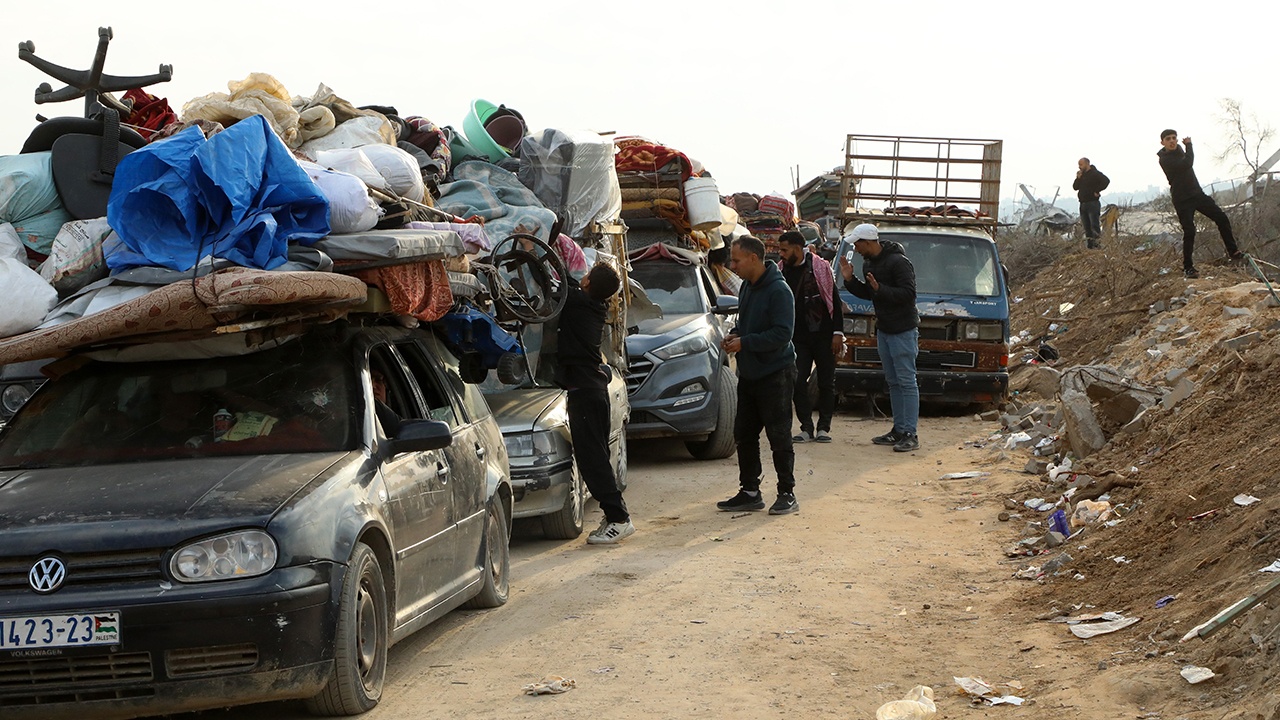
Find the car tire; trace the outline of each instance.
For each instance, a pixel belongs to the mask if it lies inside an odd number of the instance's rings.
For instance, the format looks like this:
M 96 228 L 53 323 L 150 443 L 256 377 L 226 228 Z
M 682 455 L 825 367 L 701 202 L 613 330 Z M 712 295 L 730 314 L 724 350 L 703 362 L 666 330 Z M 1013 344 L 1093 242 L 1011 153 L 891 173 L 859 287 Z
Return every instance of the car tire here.
M 483 561 L 483 580 L 479 593 L 462 605 L 467 609 L 484 609 L 498 607 L 506 603 L 509 591 L 509 537 L 507 523 L 502 510 L 496 499 L 488 504 L 481 557 Z
M 620 438 L 619 445 L 618 461 L 615 470 L 618 490 L 622 491 L 627 488 L 628 466 L 628 442 L 624 432 Z
M 686 448 L 695 459 L 702 460 L 720 459 L 730 457 L 734 453 L 736 446 L 733 430 L 737 408 L 737 379 L 728 368 L 722 365 L 717 390 L 717 422 L 716 427 L 706 440 L 686 442 Z
M 572 472 L 572 479 L 569 485 L 569 490 L 563 507 L 555 512 L 541 517 L 543 533 L 546 538 L 565 540 L 575 539 L 582 534 L 584 522 L 586 489 L 575 462 Z
M 329 681 L 321 692 L 306 702 L 308 712 L 323 716 L 346 716 L 367 712 L 379 703 L 385 682 L 389 628 L 389 608 L 383 572 L 376 556 L 370 547 L 362 543 L 357 543 L 344 578 L 335 639 L 334 666 Z

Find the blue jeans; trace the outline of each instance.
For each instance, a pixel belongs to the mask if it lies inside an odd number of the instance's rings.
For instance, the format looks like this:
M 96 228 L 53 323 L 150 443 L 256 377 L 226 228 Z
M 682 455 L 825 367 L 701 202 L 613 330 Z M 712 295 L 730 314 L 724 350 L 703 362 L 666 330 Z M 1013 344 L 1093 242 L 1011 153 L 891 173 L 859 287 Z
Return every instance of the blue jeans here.
M 893 430 L 899 434 L 916 434 L 919 415 L 919 392 L 916 375 L 919 330 L 914 328 L 908 331 L 894 334 L 877 332 L 877 346 L 890 394 L 891 408 L 894 420 Z

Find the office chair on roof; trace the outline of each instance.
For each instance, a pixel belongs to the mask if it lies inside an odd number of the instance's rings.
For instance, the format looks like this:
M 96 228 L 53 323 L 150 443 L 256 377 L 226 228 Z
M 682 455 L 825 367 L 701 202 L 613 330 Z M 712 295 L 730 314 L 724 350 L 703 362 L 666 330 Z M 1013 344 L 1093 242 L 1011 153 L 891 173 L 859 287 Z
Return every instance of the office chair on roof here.
M 89 70 L 73 70 L 55 64 L 36 56 L 34 42 L 19 42 L 19 57 L 51 77 L 68 85 L 56 91 L 47 83 L 43 83 L 35 90 L 35 103 L 41 104 L 85 98 L 85 117 L 37 118 L 40 122 L 29 136 L 21 151 L 27 153 L 51 151 L 54 182 L 64 206 L 73 217 L 80 219 L 104 217 L 115 170 L 120 157 L 146 144 L 146 140 L 134 130 L 120 125 L 121 113 L 128 114 L 132 109 L 106 93 L 123 91 L 169 81 L 172 76 L 172 66 L 161 64 L 157 74 L 142 76 L 116 76 L 103 73 L 108 45 L 113 36 L 111 27 L 99 28 L 99 42 L 92 66 Z

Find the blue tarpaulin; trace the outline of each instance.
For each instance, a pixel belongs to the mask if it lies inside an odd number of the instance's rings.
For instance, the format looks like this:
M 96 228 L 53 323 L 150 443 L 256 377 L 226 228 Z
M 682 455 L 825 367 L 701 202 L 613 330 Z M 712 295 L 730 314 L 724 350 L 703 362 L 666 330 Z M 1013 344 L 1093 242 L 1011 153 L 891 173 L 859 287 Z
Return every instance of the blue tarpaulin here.
M 107 220 L 122 241 L 105 256 L 112 273 L 139 266 L 158 266 L 180 271 L 190 270 L 203 257 L 225 258 L 245 267 L 271 270 L 287 261 L 287 245 L 292 242 L 307 246 L 330 233 L 327 200 L 261 116 L 251 116 L 206 140 L 199 128 L 190 128 L 169 139 L 148 145 L 123 157 L 117 168 L 108 205 Z

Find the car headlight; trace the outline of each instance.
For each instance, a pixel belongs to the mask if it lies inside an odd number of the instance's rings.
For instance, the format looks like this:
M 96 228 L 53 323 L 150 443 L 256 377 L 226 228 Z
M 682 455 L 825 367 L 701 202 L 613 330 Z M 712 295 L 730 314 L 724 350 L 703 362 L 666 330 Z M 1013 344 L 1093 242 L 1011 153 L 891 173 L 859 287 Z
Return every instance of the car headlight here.
M 959 339 L 967 341 L 988 340 L 999 340 L 1003 339 L 1003 326 L 999 323 L 965 322 L 959 324 Z
M 694 332 L 653 351 L 653 355 L 663 360 L 669 360 L 679 357 L 706 352 L 710 347 L 710 343 L 702 332 Z
M 19 384 L 7 386 L 0 395 L 0 402 L 6 414 L 13 415 L 29 399 L 32 393 L 25 385 Z
M 509 457 L 528 457 L 552 455 L 555 451 L 555 439 L 556 431 L 537 431 L 516 434 L 504 435 L 504 441 Z
M 869 318 L 863 317 L 845 318 L 843 322 L 843 332 L 847 335 L 870 335 L 872 326 Z
M 173 556 L 170 562 L 170 569 L 173 576 L 181 582 L 204 582 L 252 577 L 264 574 L 273 570 L 278 559 L 277 547 L 273 538 L 265 532 L 258 530 L 246 530 L 205 539 L 182 547 Z

